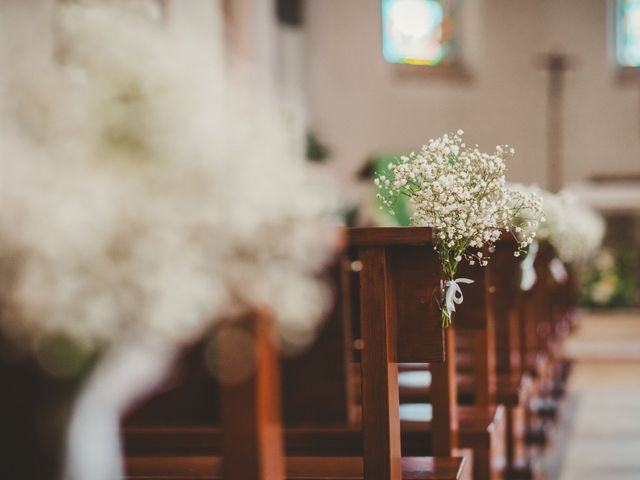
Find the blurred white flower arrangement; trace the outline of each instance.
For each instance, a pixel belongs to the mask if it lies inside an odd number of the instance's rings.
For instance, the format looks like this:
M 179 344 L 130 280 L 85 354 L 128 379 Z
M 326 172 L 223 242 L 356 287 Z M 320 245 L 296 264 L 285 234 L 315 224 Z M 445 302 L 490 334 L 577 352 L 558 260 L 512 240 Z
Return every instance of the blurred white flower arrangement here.
M 489 260 L 485 253 L 498 239 L 504 230 L 517 234 L 520 247 L 515 253 L 517 255 L 532 242 L 541 216 L 541 201 L 537 195 L 508 187 L 505 180 L 506 158 L 515 152 L 507 146 L 498 146 L 493 154 L 481 152 L 477 147 L 470 148 L 463 141 L 461 130 L 430 141 L 417 153 L 401 157 L 399 162 L 389 165 L 390 178 L 382 174 L 374 180 L 381 192 L 378 197 L 393 215 L 394 205 L 400 196 L 406 196 L 414 210 L 411 218 L 412 224 L 433 227 L 434 238 L 441 261 L 447 292 L 442 307 L 442 320 L 444 328 L 449 325 L 456 304 L 463 300 L 458 283 L 469 283 L 466 279 L 454 279 L 459 265 L 463 258 L 473 265 L 477 262 L 485 267 Z
M 94 349 L 120 336 L 124 328 L 135 325 L 146 332 L 182 341 L 198 334 L 216 318 L 238 315 L 254 307 L 272 312 L 286 340 L 308 340 L 329 299 L 326 286 L 315 278 L 335 246 L 330 186 L 313 183 L 286 112 L 271 100 L 239 86 L 224 70 L 198 62 L 212 45 L 198 45 L 170 33 L 154 17 L 153 2 L 87 1 L 63 3 L 58 12 L 60 63 L 33 65 L 18 78 L 7 78 L 12 90 L 1 97 L 4 103 L 0 160 L 3 174 L 0 189 L 0 260 L 13 275 L 10 282 L 3 279 L 2 300 L 13 306 L 11 319 L 3 316 L 2 326 L 14 337 L 28 342 L 50 332 L 64 332 Z
M 549 269 L 556 280 L 562 283 L 566 281 L 568 274 L 565 264 L 571 264 L 582 267 L 593 257 L 602 243 L 605 226 L 601 216 L 567 192 L 561 192 L 556 194 L 546 191 L 535 185 L 528 185 L 514 184 L 514 188 L 526 193 L 535 194 L 542 199 L 543 220 L 537 234 L 537 239 L 548 242 L 554 249 L 557 256 L 549 265 Z M 522 279 L 521 286 L 524 291 L 532 287 L 536 280 L 534 262 L 539 247 L 535 241 L 522 264 Z
M 79 399 L 71 422 L 69 478 L 117 478 L 121 474 L 117 438 L 118 416 L 131 402 L 157 384 L 181 345 L 196 338 L 217 321 L 260 311 L 272 317 L 283 344 L 296 348 L 309 342 L 331 300 L 327 284 L 319 277 L 338 244 L 333 186 L 317 182 L 305 164 L 301 129 L 278 102 L 239 82 L 223 63 L 221 34 L 212 44 L 211 33 L 195 29 L 171 30 L 159 20 L 156 2 L 143 0 L 88 0 L 61 2 L 56 11 L 57 54 L 46 61 L 34 42 L 32 50 L 16 50 L 12 68 L 0 73 L 0 329 L 21 346 L 36 349 L 50 336 L 65 335 L 88 351 L 99 352 L 100 360 Z
M 554 248 L 561 261 L 568 264 L 586 262 L 597 252 L 602 243 L 605 231 L 604 221 L 600 215 L 568 192 L 561 192 L 553 194 L 536 187 L 529 187 L 543 197 L 543 208 L 546 221 L 542 224 L 538 233 L 538 239 L 547 240 Z

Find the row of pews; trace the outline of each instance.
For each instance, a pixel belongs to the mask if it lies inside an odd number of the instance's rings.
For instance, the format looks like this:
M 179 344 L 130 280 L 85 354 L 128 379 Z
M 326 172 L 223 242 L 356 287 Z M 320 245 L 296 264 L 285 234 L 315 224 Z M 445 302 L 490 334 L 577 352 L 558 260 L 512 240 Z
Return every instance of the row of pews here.
M 537 280 L 529 291 L 521 291 L 521 262 L 512 255 L 516 244 L 507 237 L 498 242 L 488 267 L 463 266 L 458 275 L 475 281 L 464 287 L 464 303 L 458 304 L 452 327 L 442 330 L 440 316 L 440 268 L 429 228 L 348 228 L 347 247 L 330 272 L 336 296 L 335 305 L 312 347 L 301 355 L 280 360 L 267 317 L 259 315 L 219 326 L 210 341 L 191 347 L 162 392 L 135 408 L 123 423 L 128 479 L 224 479 L 241 480 L 318 479 L 522 479 L 537 478 L 531 452 L 541 452 L 549 442 L 547 432 L 556 415 L 569 369 L 560 352 L 563 339 L 572 331 L 574 298 L 571 281 L 558 282 L 548 268 L 554 256 L 550 246 L 541 245 L 534 264 Z M 212 376 L 204 365 L 217 365 L 218 376 Z M 226 378 L 226 372 L 235 372 L 235 378 Z

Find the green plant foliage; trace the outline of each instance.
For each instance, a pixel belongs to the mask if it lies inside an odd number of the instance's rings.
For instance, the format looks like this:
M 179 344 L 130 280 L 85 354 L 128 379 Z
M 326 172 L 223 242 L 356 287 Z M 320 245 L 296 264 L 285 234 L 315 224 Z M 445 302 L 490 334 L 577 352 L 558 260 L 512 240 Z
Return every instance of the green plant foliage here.
M 629 249 L 623 248 L 612 249 L 608 248 L 601 250 L 595 259 L 592 268 L 588 270 L 584 276 L 580 305 L 587 308 L 627 308 L 636 306 L 635 292 L 636 288 L 633 272 L 633 265 L 637 265 L 637 253 Z

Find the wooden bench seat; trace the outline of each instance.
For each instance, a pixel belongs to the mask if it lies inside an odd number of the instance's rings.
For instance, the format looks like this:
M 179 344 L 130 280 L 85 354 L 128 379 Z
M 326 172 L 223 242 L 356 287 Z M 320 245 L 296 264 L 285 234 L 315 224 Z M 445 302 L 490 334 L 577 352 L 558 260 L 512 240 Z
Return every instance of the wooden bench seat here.
M 159 455 L 164 454 L 174 456 L 189 454 L 202 455 L 220 452 L 222 447 L 222 431 L 216 427 L 153 427 L 128 428 L 125 448 L 128 455 Z M 286 454 L 293 456 L 351 456 L 362 455 L 362 430 L 360 424 L 350 426 L 297 426 L 284 429 L 284 442 Z M 461 448 L 470 448 L 476 445 L 489 446 L 493 432 L 502 420 L 504 414 L 502 406 L 484 409 L 471 406 L 459 407 L 459 440 Z M 430 404 L 419 404 L 413 409 L 407 409 L 402 406 L 400 412 L 403 455 L 429 455 L 432 451 L 432 429 Z
M 508 472 L 527 464 L 528 458 L 520 456 L 522 422 L 517 417 L 523 409 L 532 384 L 524 373 L 533 353 L 537 359 L 548 358 L 549 343 L 541 343 L 537 331 L 534 340 L 526 338 L 518 302 L 518 270 L 509 245 L 507 254 L 497 251 L 490 269 L 481 272 L 461 271 L 460 276 L 476 279 L 476 283 L 464 288 L 465 299 L 444 342 L 438 326 L 439 311 L 433 299 L 438 291 L 439 276 L 427 234 L 422 229 L 380 229 L 373 231 L 356 229 L 350 232 L 349 244 L 355 248 L 348 258 L 348 265 L 358 259 L 357 280 L 351 297 L 357 309 L 342 308 L 329 334 L 319 342 L 325 349 L 294 363 L 308 368 L 310 359 L 317 370 L 311 377 L 302 370 L 284 382 L 285 416 L 290 420 L 283 432 L 286 452 L 291 457 L 339 455 L 343 458 L 369 453 L 370 460 L 400 449 L 404 455 L 449 455 L 456 446 L 473 449 L 474 473 L 479 478 L 489 478 L 487 460 L 500 450 L 505 440 L 508 445 Z M 181 428 L 177 427 L 127 428 L 127 453 L 133 458 L 155 455 L 211 455 L 220 450 L 220 434 L 211 422 L 212 427 Z M 360 363 L 366 358 L 369 363 L 368 372 L 387 371 L 373 383 L 369 383 L 368 404 L 380 412 L 394 411 L 399 403 L 400 443 L 394 431 L 375 422 L 368 424 L 381 440 L 364 445 L 359 420 L 361 414 Z M 321 410 L 330 398 L 340 398 L 340 407 L 332 408 L 320 416 L 295 407 L 287 408 L 287 399 L 296 398 L 296 404 L 304 405 L 303 400 L 317 400 L 318 394 L 322 395 Z M 442 405 L 448 405 L 430 423 L 428 402 L 432 400 L 431 379 L 405 382 L 410 372 L 419 380 L 428 364 L 434 367 L 433 385 Z M 320 373 L 327 370 L 326 359 L 339 359 L 331 370 L 339 369 L 342 375 L 329 377 Z M 475 406 L 451 406 L 450 397 Z M 351 315 L 357 321 L 354 329 L 342 322 Z M 529 313 L 536 326 L 545 323 Z M 344 391 L 338 396 L 333 393 L 340 384 Z M 329 417 L 342 419 L 340 424 L 329 422 Z M 358 341 L 354 344 L 349 336 L 350 331 Z M 370 412 L 369 419 L 375 418 L 381 414 Z M 307 381 L 312 388 L 299 389 Z
M 366 478 L 370 480 L 398 480 L 402 478 L 458 479 L 462 472 L 462 461 L 453 455 L 457 442 L 457 417 L 449 366 L 445 361 L 447 345 L 454 345 L 440 327 L 437 306 L 423 301 L 431 294 L 423 285 L 439 285 L 438 263 L 428 245 L 431 233 L 428 229 L 384 229 L 373 232 L 353 232 L 349 236 L 349 245 L 358 246 L 358 258 L 362 266 L 356 299 L 359 308 L 358 325 L 363 347 L 360 351 L 362 386 L 362 408 L 359 422 L 355 422 L 349 389 L 348 371 L 344 356 L 330 368 L 331 376 L 320 373 L 327 370 L 326 358 L 334 358 L 341 345 L 350 346 L 346 336 L 340 337 L 341 322 L 329 322 L 337 328 L 333 334 L 334 355 L 324 356 L 313 353 L 293 362 L 301 368 L 286 368 L 283 392 L 285 416 L 294 422 L 283 428 L 277 420 L 279 415 L 277 384 L 279 364 L 276 360 L 269 336 L 259 322 L 247 331 L 255 332 L 255 351 L 267 359 L 255 362 L 255 375 L 238 385 L 219 383 L 221 406 L 219 420 L 207 413 L 196 416 L 195 428 L 157 428 L 162 423 L 162 412 L 174 403 L 161 404 L 144 416 L 145 429 L 137 429 L 134 421 L 125 427 L 129 478 L 216 478 L 212 467 L 217 455 L 225 460 L 219 465 L 227 479 L 316 478 Z M 443 471 L 432 468 L 440 461 L 423 458 L 406 460 L 401 458 L 401 426 L 398 401 L 397 361 L 429 362 L 434 365 L 434 389 L 439 385 L 432 423 L 432 448 L 434 457 L 451 459 Z M 310 423 L 302 424 L 309 409 L 324 409 L 324 403 L 316 398 L 304 398 L 307 391 L 334 391 L 341 388 L 340 400 L 347 408 L 331 409 L 331 414 L 323 413 L 324 418 L 309 414 Z M 334 448 L 341 442 L 341 458 L 329 457 L 319 453 L 309 460 L 303 451 L 319 439 L 324 449 Z M 179 443 L 191 445 L 181 454 L 171 454 L 171 446 Z M 199 386 L 180 395 L 183 402 L 190 402 Z M 415 318 L 425 319 L 424 310 L 435 322 L 414 322 Z M 205 462 L 204 477 L 198 477 L 197 465 Z M 287 445 L 300 455 L 286 455 Z M 334 416 L 340 424 L 332 424 L 326 420 Z M 427 260 L 416 264 L 416 255 Z M 362 455 L 348 455 L 349 448 Z M 349 307 L 335 309 L 347 313 Z M 351 425 L 363 425 L 355 430 Z M 304 389 L 308 382 L 313 388 Z M 162 453 L 152 452 L 157 447 Z
M 517 373 L 510 374 L 501 374 L 497 376 L 497 381 L 496 402 L 506 406 L 514 406 L 523 405 L 532 388 L 532 383 L 530 378 L 526 376 L 522 376 Z
M 500 405 L 486 408 L 472 406 L 459 406 L 459 441 L 461 448 L 471 448 L 477 445 L 481 445 L 490 448 L 492 436 L 502 421 L 504 413 L 504 407 Z M 430 430 L 429 413 L 428 404 L 406 404 L 400 409 L 403 433 L 403 451 L 410 455 L 425 454 L 425 447 L 430 441 Z M 415 408 L 402 408 L 409 406 Z
M 399 373 L 400 403 L 429 402 L 431 397 L 430 384 L 430 376 L 426 366 L 419 370 L 416 365 L 412 365 L 408 371 L 404 370 Z M 525 394 L 531 387 L 530 379 L 515 374 L 496 375 L 496 403 L 508 406 L 516 406 L 522 404 Z M 473 394 L 474 378 L 472 373 L 466 372 L 456 374 L 456 379 L 458 391 L 458 402 L 462 405 L 474 404 Z M 465 411 L 461 410 L 460 414 L 462 419 Z
M 154 479 L 173 480 L 222 479 L 221 457 L 198 455 L 200 456 L 150 456 L 128 457 L 127 462 L 128 479 L 137 480 Z M 349 480 L 364 479 L 362 457 L 288 457 L 286 461 L 286 480 Z M 402 459 L 402 480 L 458 480 L 461 474 L 464 460 L 460 458 L 411 457 Z

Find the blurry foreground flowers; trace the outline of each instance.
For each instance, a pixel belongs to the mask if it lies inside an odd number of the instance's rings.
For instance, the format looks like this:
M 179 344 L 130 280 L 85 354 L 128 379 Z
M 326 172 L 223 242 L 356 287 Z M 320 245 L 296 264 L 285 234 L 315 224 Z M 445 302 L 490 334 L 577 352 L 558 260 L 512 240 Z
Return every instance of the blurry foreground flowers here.
M 0 136 L 0 254 L 3 313 L 0 325 L 13 339 L 27 346 L 50 333 L 64 333 L 92 349 L 100 348 L 133 327 L 178 341 L 200 333 L 215 318 L 238 315 L 256 307 L 273 312 L 284 338 L 293 342 L 307 341 L 328 300 L 326 287 L 314 278 L 328 259 L 334 243 L 330 186 L 314 183 L 303 161 L 304 153 L 286 111 L 273 101 L 237 84 L 221 63 L 203 62 L 212 46 L 167 30 L 154 16 L 153 2 L 86 1 L 65 3 L 58 9 L 58 60 L 45 64 L 21 60 L 15 72 L 4 71 Z
M 159 384 L 181 345 L 198 338 L 218 320 L 240 317 L 256 310 L 271 316 L 283 345 L 296 348 L 309 343 L 331 299 L 327 286 L 319 277 L 337 244 L 332 186 L 317 184 L 304 161 L 303 130 L 279 103 L 241 84 L 225 66 L 221 36 L 194 28 L 174 29 L 161 20 L 156 2 L 140 0 L 98 0 L 60 2 L 55 12 L 55 52 L 43 52 L 37 42 L 8 60 L 15 68 L 0 71 L 0 330 L 16 344 L 35 353 L 58 337 L 98 360 L 76 403 L 70 430 L 68 479 L 117 478 L 121 473 L 117 432 L 119 417 L 129 404 Z

